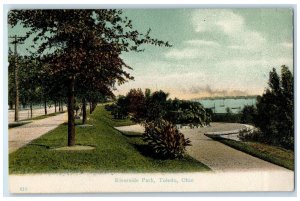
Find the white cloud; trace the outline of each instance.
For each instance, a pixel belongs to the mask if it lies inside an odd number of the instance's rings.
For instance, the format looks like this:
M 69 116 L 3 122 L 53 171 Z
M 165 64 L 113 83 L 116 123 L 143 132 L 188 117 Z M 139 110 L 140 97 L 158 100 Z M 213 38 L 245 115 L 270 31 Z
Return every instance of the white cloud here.
M 215 41 L 203 40 L 188 40 L 184 42 L 185 44 L 193 46 L 206 46 L 215 47 L 219 47 L 220 45 L 219 43 Z
M 213 52 L 212 53 L 212 49 L 221 47 L 219 43 L 215 41 L 205 40 L 193 39 L 191 40 L 183 41 L 184 47 L 180 48 L 173 48 L 168 51 L 164 54 L 166 58 L 179 60 L 186 59 L 201 59 L 206 58 L 206 59 L 212 56 Z
M 218 9 L 199 9 L 201 10 L 196 10 L 192 13 L 192 17 L 191 20 L 196 32 L 204 32 L 220 30 L 224 32 L 229 34 L 234 32 L 237 31 L 243 27 L 244 23 L 244 19 L 240 16 L 228 10 Z
M 279 68 L 282 65 L 286 65 L 292 68 L 293 60 L 293 58 L 285 57 L 275 58 L 265 58 L 257 59 L 253 58 L 243 59 L 237 59 L 227 60 L 216 63 L 217 64 L 215 65 L 228 70 L 237 70 L 239 69 L 246 72 L 251 71 L 251 67 L 252 68 L 258 71 L 263 71 L 261 70 L 265 69 L 269 71 L 273 67 Z
M 211 52 L 206 51 L 200 47 L 201 48 L 188 47 L 184 47 L 186 48 L 178 49 L 172 49 L 169 51 L 165 53 L 165 57 L 171 59 L 175 59 L 179 60 L 186 59 L 195 59 L 203 57 L 207 57 L 206 58 L 211 56 Z
M 252 51 L 257 52 L 261 50 L 266 44 L 266 40 L 261 33 L 250 29 L 246 26 L 245 21 L 243 17 L 229 10 L 217 9 L 199 9 L 201 10 L 196 10 L 192 13 L 192 17 L 191 19 L 193 27 L 196 32 L 205 33 L 209 34 L 210 33 L 217 33 L 223 35 L 220 39 L 228 38 L 229 42 L 228 48 L 235 49 Z

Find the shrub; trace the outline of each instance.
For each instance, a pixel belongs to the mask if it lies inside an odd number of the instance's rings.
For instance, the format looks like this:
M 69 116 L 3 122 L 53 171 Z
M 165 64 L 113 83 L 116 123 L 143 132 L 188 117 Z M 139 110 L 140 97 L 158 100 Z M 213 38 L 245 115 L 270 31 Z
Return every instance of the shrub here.
M 241 114 L 239 113 L 235 114 L 233 113 L 213 113 L 212 116 L 211 121 L 214 122 L 222 122 L 235 123 L 239 123 L 241 118 Z
M 169 122 L 161 119 L 161 120 L 149 122 L 144 123 L 145 127 L 145 132 L 143 136 L 144 141 L 147 142 L 150 147 L 155 154 L 162 158 L 171 158 L 171 159 L 183 157 L 185 150 L 186 146 L 191 146 L 190 142 L 192 142 L 187 138 L 186 140 L 183 134 L 176 128 L 176 126 Z
M 170 100 L 166 115 L 163 118 L 175 124 L 189 125 L 191 128 L 196 127 L 207 125 L 211 122 L 211 116 L 209 112 L 205 110 L 205 109 L 201 103 L 197 102 L 183 100 L 174 99 L 174 101 Z
M 124 119 L 128 117 L 128 112 L 124 106 L 120 106 L 119 104 L 108 104 L 110 105 L 105 105 L 105 109 L 108 111 L 110 111 L 114 119 Z M 119 100 L 118 102 L 120 102 Z
M 255 106 L 251 105 L 252 106 L 245 106 L 241 112 L 241 123 L 255 124 L 254 123 L 255 116 L 257 112 Z
M 116 106 L 115 104 L 106 104 L 105 107 L 106 110 L 111 112 L 112 111 L 113 111 Z
M 265 141 L 263 133 L 258 129 L 256 128 L 246 128 L 241 130 L 240 129 L 238 137 L 243 141 L 250 141 L 261 142 L 265 143 L 267 141 Z

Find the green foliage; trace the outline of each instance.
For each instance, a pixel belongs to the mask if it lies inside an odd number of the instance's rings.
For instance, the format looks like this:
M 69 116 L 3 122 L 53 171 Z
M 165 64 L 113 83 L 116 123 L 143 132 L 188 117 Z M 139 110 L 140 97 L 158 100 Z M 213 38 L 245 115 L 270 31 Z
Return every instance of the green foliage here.
M 238 137 L 243 141 L 249 141 L 247 142 L 251 141 L 256 142 L 268 143 L 265 139 L 265 138 L 262 132 L 258 129 L 245 128 L 245 129 L 240 130 L 239 133 Z
M 269 81 L 269 87 L 262 96 L 257 97 L 257 115 L 255 119 L 255 126 L 259 128 L 263 134 L 266 141 L 270 144 L 279 145 L 293 150 L 294 144 L 294 109 L 293 80 L 293 76 L 286 66 L 281 66 L 281 76 L 280 78 L 275 69 L 270 72 Z
M 141 119 L 144 115 L 146 106 L 145 103 L 145 97 L 141 89 L 131 89 L 126 96 L 126 102 L 127 106 L 118 104 L 120 107 L 128 110 L 128 113 L 130 113 L 136 121 L 140 121 L 140 117 Z
M 167 99 L 169 95 L 169 94 L 161 90 L 160 91 L 156 91 L 151 94 L 145 101 L 145 106 L 146 110 L 144 114 L 145 116 L 139 119 L 142 119 L 146 121 L 153 121 L 159 119 L 164 118 L 167 113 L 167 103 L 168 105 Z
M 155 154 L 162 158 L 179 158 L 184 156 L 184 154 L 186 146 L 191 146 L 189 138 L 185 139 L 183 134 L 171 123 L 162 119 L 156 121 L 150 122 L 146 122 L 145 125 L 145 132 L 143 136 L 144 140 L 148 143 L 149 147 L 153 150 Z
M 33 40 L 36 46 L 38 57 L 44 64 L 42 70 L 56 86 L 60 86 L 55 82 L 60 79 L 67 90 L 66 95 L 68 99 L 68 123 L 69 127 L 68 132 L 69 138 L 68 145 L 75 145 L 74 108 L 74 98 L 76 92 L 85 95 L 95 91 L 99 92 L 104 95 L 112 95 L 113 86 L 117 83 L 122 84 L 126 81 L 134 78 L 124 69 L 132 69 L 121 58 L 122 53 L 131 51 L 138 52 L 144 50 L 139 47 L 144 44 L 171 47 L 169 43 L 150 37 L 150 29 L 144 34 L 133 28 L 131 20 L 124 16 L 122 10 L 110 9 L 88 9 L 82 10 L 69 9 L 43 10 L 35 9 L 29 10 L 24 9 L 20 10 L 11 10 L 8 15 L 8 22 L 13 27 L 20 23 L 25 27 L 30 29 L 26 36 L 37 35 Z M 92 102 L 91 112 L 95 109 L 96 102 Z M 46 97 L 49 91 L 45 89 L 44 96 Z M 51 86 L 48 83 L 43 86 Z
M 167 99 L 169 94 L 163 91 L 156 91 L 153 93 L 148 89 L 145 90 L 145 94 L 139 89 L 131 89 L 125 98 L 120 96 L 113 110 L 113 114 L 119 114 L 119 113 L 127 115 L 127 112 L 131 116 L 133 120 L 139 123 L 146 121 L 146 122 L 155 121 L 159 119 L 163 119 L 176 124 L 190 125 L 190 127 L 207 125 L 211 120 L 211 116 L 204 108 L 200 103 L 196 102 L 182 100 L 176 99 Z M 119 115 L 113 115 L 117 117 Z M 119 117 L 123 118 L 122 115 Z
M 211 122 L 211 117 L 209 113 L 204 108 L 201 103 L 183 100 L 174 99 L 173 102 L 171 99 L 168 103 L 168 109 L 166 113 L 165 119 L 175 124 L 181 124 L 188 125 L 192 127 L 197 126 L 195 127 L 207 125 Z
M 112 104 L 110 110 L 111 108 L 111 113 L 115 119 L 123 119 L 127 118 L 129 113 L 128 112 L 128 102 L 125 96 L 119 96 L 119 97 L 116 104 Z
M 241 115 L 240 113 L 234 114 L 236 113 L 213 113 L 212 116 L 211 121 L 214 122 L 221 122 L 236 123 L 240 123 Z
M 256 115 L 257 115 L 257 111 L 255 106 L 251 105 L 252 106 L 246 106 L 242 109 L 241 114 L 241 123 L 254 124 L 254 120 Z

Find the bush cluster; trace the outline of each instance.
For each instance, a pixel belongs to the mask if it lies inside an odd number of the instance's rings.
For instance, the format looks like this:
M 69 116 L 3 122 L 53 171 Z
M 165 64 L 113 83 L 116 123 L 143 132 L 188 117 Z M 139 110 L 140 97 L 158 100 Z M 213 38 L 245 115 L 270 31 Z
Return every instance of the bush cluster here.
M 162 119 L 158 121 L 145 122 L 145 132 L 143 136 L 144 141 L 146 141 L 149 146 L 153 151 L 156 154 L 161 158 L 180 158 L 184 156 L 184 154 L 186 146 L 191 146 L 191 141 L 187 138 L 186 140 L 184 136 L 181 132 L 180 133 L 176 126 L 169 122 L 165 120 Z

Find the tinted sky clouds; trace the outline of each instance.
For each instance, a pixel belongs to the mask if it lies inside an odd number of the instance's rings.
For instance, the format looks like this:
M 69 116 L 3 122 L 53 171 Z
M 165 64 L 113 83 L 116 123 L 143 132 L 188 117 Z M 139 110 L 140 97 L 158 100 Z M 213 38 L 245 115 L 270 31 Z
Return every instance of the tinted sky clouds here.
M 145 46 L 145 51 L 141 53 L 126 53 L 121 56 L 134 70 L 128 70 L 136 79 L 117 87 L 115 94 L 125 94 L 132 88 L 149 88 L 153 90 L 161 89 L 170 93 L 170 97 L 177 97 L 181 99 L 187 99 L 211 96 L 238 95 L 252 95 L 261 94 L 267 85 L 268 73 L 273 67 L 279 68 L 283 64 L 288 65 L 292 70 L 293 64 L 293 27 L 292 22 L 293 14 L 291 9 L 253 9 L 146 9 L 124 10 L 124 15 L 132 19 L 134 27 L 142 32 L 146 32 L 150 27 L 152 37 L 170 42 L 174 46 L 170 48 L 162 47 Z M 17 28 L 9 29 L 9 36 L 21 32 Z M 25 51 L 25 47 L 20 47 L 19 52 Z
M 124 58 L 134 69 L 132 73 L 136 80 L 119 87 L 117 93 L 124 94 L 131 88 L 143 88 L 160 89 L 170 92 L 171 97 L 176 97 L 186 99 L 208 96 L 237 95 L 244 95 L 261 94 L 267 85 L 268 73 L 273 67 L 279 68 L 283 64 L 288 65 L 292 70 L 293 60 L 293 40 L 292 11 L 288 9 L 183 9 L 179 10 L 144 10 L 143 12 L 134 10 L 128 10 L 124 13 L 132 18 L 137 28 L 144 29 L 151 27 L 153 36 L 166 40 L 173 44 L 173 48 L 165 48 L 147 47 L 143 54 L 125 54 Z

